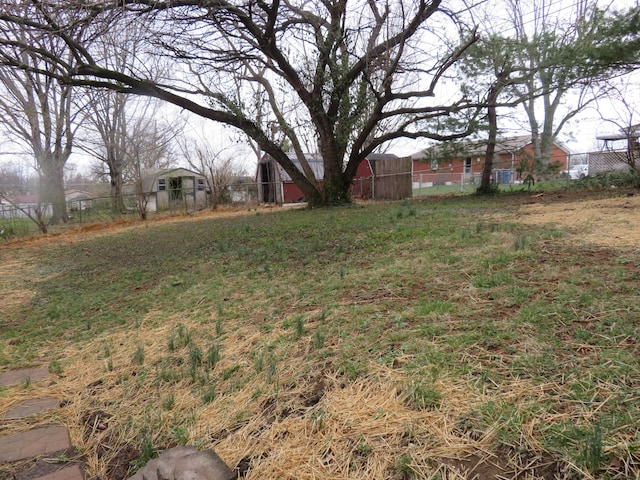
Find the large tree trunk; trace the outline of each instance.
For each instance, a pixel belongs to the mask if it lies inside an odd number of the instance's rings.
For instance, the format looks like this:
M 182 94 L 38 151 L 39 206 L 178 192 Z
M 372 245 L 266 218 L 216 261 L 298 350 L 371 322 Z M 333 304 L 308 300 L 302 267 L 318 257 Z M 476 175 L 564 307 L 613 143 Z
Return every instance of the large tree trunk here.
M 110 179 L 110 186 L 111 184 L 110 192 L 112 200 L 112 211 L 117 214 L 126 212 L 123 193 L 123 180 L 122 171 L 116 167 L 110 165 L 109 173 Z
M 488 137 L 487 146 L 485 154 L 485 161 L 480 185 L 476 192 L 480 194 L 490 194 L 496 191 L 494 187 L 491 183 L 491 179 L 498 127 L 497 124 L 497 103 L 498 97 L 501 91 L 507 84 L 508 74 L 504 72 L 500 72 L 496 81 L 491 87 L 487 99 L 487 103 Z
M 325 167 L 324 180 L 322 185 L 321 198 L 321 206 L 328 206 L 343 205 L 351 202 L 350 189 L 350 179 L 347 179 L 342 170 L 341 162 L 335 161 L 325 162 Z
M 42 203 L 51 205 L 52 213 L 49 223 L 52 224 L 66 223 L 68 219 L 64 187 L 64 161 L 52 159 L 48 159 L 39 163 L 41 172 L 40 179 L 40 189 L 41 197 L 40 199 Z

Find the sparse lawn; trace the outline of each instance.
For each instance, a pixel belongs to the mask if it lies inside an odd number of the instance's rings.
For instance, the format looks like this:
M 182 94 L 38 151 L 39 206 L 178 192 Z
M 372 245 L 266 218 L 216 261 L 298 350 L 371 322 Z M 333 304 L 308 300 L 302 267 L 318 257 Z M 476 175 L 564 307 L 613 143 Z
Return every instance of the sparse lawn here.
M 640 251 L 627 241 L 614 245 L 584 240 L 594 226 L 528 222 L 530 196 L 521 194 L 485 199 L 466 197 L 307 211 L 251 212 L 236 218 L 206 218 L 150 224 L 122 231 L 0 248 L 0 369 L 46 363 L 55 374 L 54 393 L 68 402 L 52 416 L 68 426 L 92 477 L 122 478 L 161 449 L 185 443 L 214 449 L 244 477 L 255 479 L 350 479 L 473 478 L 561 478 L 638 478 L 640 474 Z M 0 416 L 15 401 L 37 395 L 39 386 L 27 385 L 1 391 Z M 550 204 L 583 212 L 581 199 L 548 199 Z M 17 423 L 3 426 L 4 434 L 27 426 Z M 0 477 L 17 467 L 0 465 Z M 640 224 L 630 220 L 629 229 L 637 232 Z

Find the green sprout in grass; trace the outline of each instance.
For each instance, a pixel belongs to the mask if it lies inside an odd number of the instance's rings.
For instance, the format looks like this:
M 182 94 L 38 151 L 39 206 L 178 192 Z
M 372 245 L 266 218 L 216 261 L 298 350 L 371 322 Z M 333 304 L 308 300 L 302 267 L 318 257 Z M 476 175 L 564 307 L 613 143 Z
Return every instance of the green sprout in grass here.
M 205 391 L 202 396 L 202 400 L 204 404 L 208 404 L 214 401 L 216 397 L 216 390 L 214 385 L 210 385 Z
M 144 363 L 145 358 L 144 347 L 140 344 L 132 356 L 132 360 L 134 364 L 141 365 Z
M 162 401 L 162 408 L 167 411 L 169 411 L 173 409 L 175 405 L 175 395 L 172 393 L 165 397 Z
M 295 323 L 295 327 L 294 340 L 297 340 L 301 338 L 305 332 L 304 323 L 304 319 L 301 315 L 296 319 Z
M 418 382 L 413 382 L 408 386 L 407 399 L 409 405 L 420 410 L 434 410 L 440 407 L 443 395 L 431 386 Z
M 400 473 L 402 480 L 410 480 L 415 478 L 415 473 L 411 467 L 413 460 L 410 454 L 405 453 L 400 456 L 396 462 L 396 470 Z
M 221 358 L 220 353 L 220 345 L 213 345 L 209 347 L 207 352 L 206 365 L 209 370 L 213 370 Z

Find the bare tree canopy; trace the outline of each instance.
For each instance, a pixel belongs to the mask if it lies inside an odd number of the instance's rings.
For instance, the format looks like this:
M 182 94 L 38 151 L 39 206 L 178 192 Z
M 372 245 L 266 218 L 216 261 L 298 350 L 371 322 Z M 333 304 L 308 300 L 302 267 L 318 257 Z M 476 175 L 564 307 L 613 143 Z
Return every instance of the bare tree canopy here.
M 640 15 L 635 8 L 623 14 L 601 10 L 595 0 L 578 0 L 563 10 L 563 15 L 557 16 L 551 0 L 536 0 L 532 2 L 519 2 L 515 0 L 508 0 L 510 7 L 511 25 L 515 32 L 515 39 L 521 46 L 517 60 L 521 66 L 528 68 L 532 73 L 525 81 L 513 83 L 513 90 L 519 97 L 526 114 L 531 133 L 535 160 L 540 165 L 548 163 L 554 142 L 567 123 L 597 99 L 607 95 L 610 91 L 608 81 L 610 77 L 627 73 L 637 67 L 640 52 L 638 40 Z
M 73 61 L 63 41 L 55 36 L 43 36 L 39 32 L 23 28 L 20 24 L 4 24 L 3 35 L 12 39 L 2 46 L 2 57 L 7 58 L 11 57 L 22 65 L 22 69 L 0 68 L 0 121 L 10 140 L 32 156 L 40 179 L 40 200 L 52 207 L 51 223 L 67 221 L 63 178 L 65 165 L 71 153 L 74 134 L 77 127 L 76 117 L 78 110 L 72 94 L 72 86 L 59 83 L 55 77 L 60 61 L 69 64 Z M 16 14 L 28 16 L 30 9 L 17 1 L 12 7 Z M 26 50 L 22 45 L 30 45 Z
M 241 130 L 286 170 L 313 205 L 348 202 L 348 188 L 360 161 L 382 145 L 398 138 L 454 138 L 464 136 L 471 125 L 467 121 L 461 130 L 449 131 L 433 128 L 434 122 L 470 108 L 465 98 L 449 94 L 438 100 L 436 88 L 467 47 L 476 40 L 475 32 L 462 30 L 454 12 L 446 9 L 440 0 L 373 1 L 322 0 L 298 1 L 144 0 L 8 1 L 0 2 L 0 27 L 1 61 L 6 65 L 33 71 L 15 52 L 28 50 L 57 66 L 51 75 L 64 84 L 98 87 L 159 98 L 196 114 Z M 108 41 L 104 32 L 134 22 L 145 31 L 146 48 L 136 51 L 137 63 L 119 68 L 110 67 L 108 59 L 127 44 Z M 35 47 L 14 35 L 16 25 L 34 35 L 59 38 L 66 46 L 64 54 Z M 303 156 L 304 150 L 320 152 L 324 163 L 324 178 L 317 178 Z M 153 57 L 171 64 L 161 76 L 146 69 Z M 287 156 L 287 148 L 295 150 L 300 168 Z

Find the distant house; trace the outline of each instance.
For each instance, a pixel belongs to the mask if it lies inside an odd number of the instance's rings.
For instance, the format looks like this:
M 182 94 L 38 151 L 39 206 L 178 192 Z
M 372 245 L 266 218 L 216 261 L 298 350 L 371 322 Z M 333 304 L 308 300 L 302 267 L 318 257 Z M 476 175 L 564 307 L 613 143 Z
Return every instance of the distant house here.
M 154 212 L 177 208 L 197 209 L 206 207 L 208 194 L 206 180 L 204 176 L 196 172 L 182 168 L 176 168 L 165 170 L 160 170 L 149 174 L 141 179 L 142 192 L 136 192 L 136 185 L 128 185 L 126 189 L 128 194 L 141 193 L 145 195 L 147 203 L 147 212 Z
M 359 164 L 357 171 L 351 186 L 351 195 L 356 198 L 401 199 L 411 197 L 411 159 L 407 157 L 398 157 L 392 154 L 371 154 Z M 259 201 L 265 203 L 295 203 L 305 201 L 304 194 L 279 164 L 269 155 L 265 154 L 258 163 L 256 174 Z M 305 157 L 316 178 L 321 182 L 324 177 L 324 164 L 321 156 L 317 154 L 306 154 Z M 296 167 L 302 170 L 299 162 L 294 153 L 289 153 L 289 157 Z
M 439 145 L 413 155 L 413 177 L 414 187 L 453 183 L 478 183 L 485 164 L 486 141 Z M 534 156 L 532 143 L 530 135 L 497 139 L 493 166 L 494 178 L 499 183 L 511 183 L 517 179 L 517 171 L 526 171 L 525 167 L 532 164 Z M 569 149 L 557 141 L 552 148 L 552 153 L 549 162 L 558 164 L 559 170 L 567 168 L 570 153 Z
M 620 170 L 628 170 L 631 165 L 636 165 L 640 164 L 640 124 L 623 128 L 617 133 L 597 136 L 596 138 L 604 143 L 600 152 L 590 152 L 588 156 L 589 172 L 591 174 L 602 172 Z
M 30 194 L 20 194 L 7 196 L 7 198 L 0 201 L 0 215 L 4 218 L 25 218 L 29 216 L 37 216 L 37 212 L 46 217 L 52 215 L 52 207 L 50 204 L 41 202 L 38 194 L 28 193 Z

